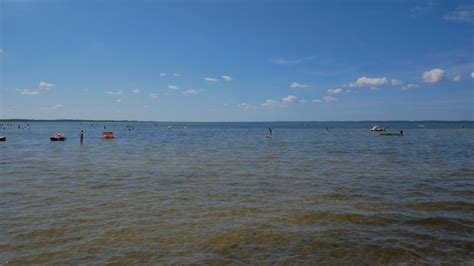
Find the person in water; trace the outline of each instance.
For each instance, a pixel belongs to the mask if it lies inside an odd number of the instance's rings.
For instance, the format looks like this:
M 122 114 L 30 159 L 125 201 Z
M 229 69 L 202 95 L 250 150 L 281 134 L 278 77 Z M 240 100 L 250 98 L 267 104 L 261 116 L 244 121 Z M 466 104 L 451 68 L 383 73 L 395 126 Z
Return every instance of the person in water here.
M 80 133 L 80 143 L 83 144 L 84 132 L 81 128 Z
M 272 136 L 272 128 L 269 127 L 268 129 L 268 133 L 267 137 L 271 138 Z

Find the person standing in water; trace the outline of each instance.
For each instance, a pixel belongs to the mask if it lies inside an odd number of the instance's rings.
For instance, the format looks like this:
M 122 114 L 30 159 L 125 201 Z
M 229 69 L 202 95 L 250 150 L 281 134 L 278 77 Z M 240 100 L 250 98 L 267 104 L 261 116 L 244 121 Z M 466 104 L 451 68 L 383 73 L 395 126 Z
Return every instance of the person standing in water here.
M 270 138 L 272 137 L 272 128 L 269 127 L 268 129 L 268 133 L 267 137 Z
M 80 133 L 80 143 L 83 144 L 84 132 L 81 128 Z

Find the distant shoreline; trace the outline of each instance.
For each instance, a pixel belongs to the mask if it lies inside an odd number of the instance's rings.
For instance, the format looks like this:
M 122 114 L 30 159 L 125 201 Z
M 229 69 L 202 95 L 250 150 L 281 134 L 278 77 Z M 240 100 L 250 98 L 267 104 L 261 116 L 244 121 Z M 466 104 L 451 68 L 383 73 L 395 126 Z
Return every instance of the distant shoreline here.
M 359 123 L 363 122 L 380 123 L 408 122 L 431 123 L 444 123 L 448 122 L 461 123 L 473 123 L 474 120 L 360 120 L 338 121 L 331 120 L 329 121 L 269 121 L 162 121 L 140 120 L 100 120 L 78 119 L 0 119 L 0 123 L 9 122 L 142 122 L 165 123 Z

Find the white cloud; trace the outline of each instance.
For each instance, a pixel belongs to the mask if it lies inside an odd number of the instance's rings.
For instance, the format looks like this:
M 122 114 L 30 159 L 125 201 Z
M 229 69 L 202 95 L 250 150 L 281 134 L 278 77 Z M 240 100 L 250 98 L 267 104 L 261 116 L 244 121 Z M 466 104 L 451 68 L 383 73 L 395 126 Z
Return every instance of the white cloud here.
M 453 11 L 443 16 L 443 19 L 454 22 L 465 23 L 474 23 L 474 5 L 465 5 L 463 6 L 459 6 Z
M 389 79 L 385 77 L 379 78 L 374 78 L 364 77 L 366 76 L 358 78 L 355 82 L 349 84 L 348 86 L 351 87 L 360 87 L 364 86 L 371 87 L 376 87 L 389 84 Z
M 471 72 L 470 76 L 472 76 L 470 77 L 474 79 L 474 72 Z
M 218 80 L 218 79 L 210 77 L 205 77 L 204 80 L 210 82 L 217 82 Z
M 423 82 L 432 83 L 436 83 L 442 81 L 445 76 L 445 71 L 441 69 L 437 68 L 431 70 L 423 72 L 422 79 L 425 81 Z
M 180 77 L 182 75 L 178 73 L 173 73 L 173 76 L 178 77 Z
M 199 92 L 198 90 L 191 89 L 187 90 L 181 93 L 184 95 L 191 95 L 198 94 Z
M 150 98 L 155 99 L 159 99 L 159 95 L 155 93 L 151 93 L 149 94 Z
M 391 81 L 391 85 L 394 86 L 396 86 L 401 85 L 402 81 L 401 80 L 393 79 Z
M 232 79 L 233 78 L 227 75 L 222 75 L 222 78 L 227 81 L 231 81 Z
M 267 108 L 270 108 L 281 107 L 281 103 L 278 101 L 270 99 L 268 99 L 263 103 L 260 105 Z
M 168 88 L 170 90 L 179 90 L 179 88 L 178 87 L 173 85 L 169 85 Z
M 297 82 L 293 82 L 290 84 L 290 88 L 297 89 L 306 89 L 311 87 L 309 85 L 303 84 Z
M 404 90 L 407 90 L 414 89 L 419 87 L 420 86 L 416 84 L 412 84 L 411 83 L 407 84 L 401 87 L 403 88 L 400 89 Z
M 133 88 L 132 93 L 137 94 L 141 93 L 140 89 L 134 89 Z
M 64 109 L 64 106 L 60 104 L 59 104 L 52 106 L 51 109 L 54 110 L 60 110 Z
M 58 104 L 56 105 L 45 107 L 41 107 L 40 109 L 47 111 L 58 111 L 64 109 L 64 106 L 62 104 Z
M 302 99 L 301 98 L 300 103 L 305 104 L 303 103 L 307 103 L 307 100 L 306 99 Z
M 462 76 L 461 75 L 457 75 L 453 77 L 453 81 L 458 82 L 460 82 L 462 80 Z
M 279 65 L 285 65 L 296 64 L 301 63 L 305 61 L 310 60 L 316 58 L 313 56 L 308 56 L 310 57 L 306 57 L 295 59 L 289 59 L 277 58 L 270 60 L 271 63 Z
M 161 73 L 158 75 L 162 76 L 166 76 L 166 73 Z
M 255 106 L 248 104 L 244 102 L 245 103 L 241 103 L 237 105 L 237 107 L 245 110 L 253 110 L 257 109 L 257 106 Z
M 342 92 L 342 88 L 338 88 L 334 89 L 328 89 L 327 93 L 328 92 L 330 94 L 338 94 Z
M 122 95 L 123 93 L 123 91 L 121 90 L 117 90 L 119 91 L 106 91 L 105 94 L 110 95 Z
M 291 95 L 289 95 L 285 97 L 281 100 L 285 103 L 292 103 L 298 100 L 298 97 Z
M 53 84 L 41 81 L 38 86 L 39 89 L 45 90 L 49 90 L 53 88 L 54 86 Z
M 433 1 L 427 1 L 429 2 L 425 3 L 416 6 L 410 10 L 411 12 L 411 16 L 414 18 L 421 15 L 425 14 L 433 9 L 434 7 L 438 5 L 439 4 Z
M 41 94 L 37 91 L 34 91 L 26 89 L 22 89 L 24 90 L 18 90 L 22 95 L 29 96 L 37 96 Z
M 329 95 L 325 96 L 323 98 L 326 103 L 334 102 L 338 100 L 337 99 Z
M 323 101 L 320 99 L 314 99 L 310 102 L 315 103 L 320 103 Z

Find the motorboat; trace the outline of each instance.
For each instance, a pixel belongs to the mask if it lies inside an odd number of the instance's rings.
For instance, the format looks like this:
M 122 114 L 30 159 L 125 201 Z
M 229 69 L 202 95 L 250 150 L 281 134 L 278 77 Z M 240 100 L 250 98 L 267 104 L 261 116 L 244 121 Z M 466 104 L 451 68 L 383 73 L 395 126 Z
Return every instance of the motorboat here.
M 66 139 L 67 138 L 63 135 L 59 133 L 57 133 L 55 134 L 50 137 L 50 141 L 65 141 Z
M 0 141 L 6 141 L 6 136 L 0 136 Z
M 100 137 L 100 138 L 105 139 L 111 139 L 115 138 L 113 134 L 113 132 L 102 132 L 101 136 Z
M 375 125 L 369 130 L 377 132 L 382 131 L 386 131 L 386 129 L 382 127 L 379 126 L 379 125 Z

